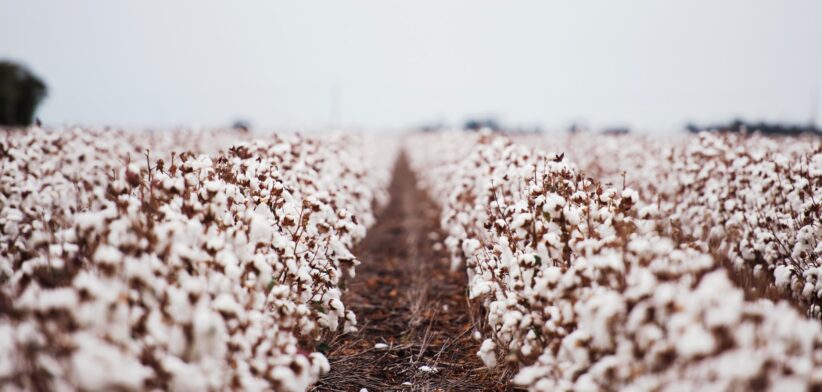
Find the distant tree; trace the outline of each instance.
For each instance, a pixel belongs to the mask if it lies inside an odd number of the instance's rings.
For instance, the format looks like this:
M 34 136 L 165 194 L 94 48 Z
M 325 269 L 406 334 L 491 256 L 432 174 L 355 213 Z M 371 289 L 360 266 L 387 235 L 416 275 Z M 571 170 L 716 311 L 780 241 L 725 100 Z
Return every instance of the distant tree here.
M 502 130 L 502 128 L 499 124 L 497 120 L 492 118 L 470 118 L 463 124 L 463 129 L 469 131 L 478 131 L 485 128 L 492 130 L 490 131 L 498 132 Z
M 814 124 L 801 125 L 784 123 L 749 122 L 740 119 L 736 119 L 728 123 L 722 124 L 716 124 L 705 126 L 701 126 L 691 123 L 686 126 L 686 130 L 691 133 L 696 133 L 706 131 L 725 133 L 741 133 L 758 132 L 767 135 L 792 136 L 805 134 L 822 135 L 822 130 Z
M 601 131 L 602 134 L 615 136 L 618 135 L 625 135 L 630 133 L 630 129 L 627 127 L 609 127 L 611 128 L 606 128 Z
M 232 129 L 239 131 L 245 132 L 249 132 L 250 131 L 252 127 L 250 122 L 246 120 L 242 119 L 238 119 L 234 121 L 232 125 Z
M 34 114 L 37 107 L 47 95 L 47 87 L 44 82 L 23 66 L 9 61 L 0 61 L 0 125 L 11 126 L 28 126 L 34 121 Z

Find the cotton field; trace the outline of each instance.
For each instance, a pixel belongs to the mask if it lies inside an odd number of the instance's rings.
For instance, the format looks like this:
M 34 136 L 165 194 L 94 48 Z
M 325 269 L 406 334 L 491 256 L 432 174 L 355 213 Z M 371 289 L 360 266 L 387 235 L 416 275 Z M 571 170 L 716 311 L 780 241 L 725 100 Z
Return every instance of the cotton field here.
M 509 136 L 488 132 L 414 133 L 390 136 L 348 133 L 316 136 L 197 130 L 145 133 L 86 128 L 46 129 L 36 127 L 0 132 L 0 390 L 175 390 L 179 391 L 428 390 L 509 390 L 518 387 L 533 391 L 664 390 L 805 390 L 822 388 L 822 142 L 817 138 L 706 133 L 668 138 L 635 135 Z

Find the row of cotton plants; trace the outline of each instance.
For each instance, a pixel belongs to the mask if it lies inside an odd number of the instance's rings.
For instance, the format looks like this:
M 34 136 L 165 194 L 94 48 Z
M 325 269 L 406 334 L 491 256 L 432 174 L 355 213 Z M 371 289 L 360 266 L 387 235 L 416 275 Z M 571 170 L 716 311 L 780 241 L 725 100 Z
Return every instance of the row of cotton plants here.
M 822 283 L 820 265 L 822 258 L 822 144 L 818 138 L 772 138 L 755 135 L 704 133 L 682 139 L 664 141 L 649 136 L 595 136 L 585 140 L 581 137 L 571 137 L 565 145 L 583 170 L 605 181 L 619 183 L 620 176 L 626 178 L 627 184 L 640 190 L 645 202 L 658 207 L 670 234 L 694 241 L 735 267 L 736 274 L 743 272 L 769 281 L 780 290 L 787 293 L 814 317 L 822 317 Z M 560 148 L 555 140 L 544 142 L 549 148 Z
M 639 193 L 629 188 L 607 186 L 586 176 L 560 154 L 545 153 L 501 136 L 448 134 L 414 136 L 407 141 L 408 153 L 423 185 L 442 208 L 442 225 L 449 235 L 445 242 L 454 259 L 454 265 L 464 265 L 468 272 L 470 298 L 481 303 L 485 311 L 485 339 L 478 354 L 489 367 L 502 361 L 520 368 L 513 381 L 531 390 L 743 390 L 754 389 L 791 390 L 822 386 L 822 328 L 785 303 L 749 300 L 730 280 L 713 256 L 696 244 L 667 236 L 658 207 L 642 202 Z
M 347 135 L 319 138 L 268 135 L 252 142 L 253 135 L 230 132 L 187 132 L 185 138 L 177 134 L 149 134 L 80 129 L 49 131 L 34 128 L 0 134 L 0 385 L 2 390 L 141 390 L 145 389 L 204 390 L 304 390 L 330 367 L 323 354 L 313 351 L 315 339 L 325 332 L 356 329 L 356 318 L 341 301 L 340 282 L 358 263 L 351 250 L 374 220 L 373 209 L 385 201 L 393 145 L 381 142 L 370 148 L 368 140 Z

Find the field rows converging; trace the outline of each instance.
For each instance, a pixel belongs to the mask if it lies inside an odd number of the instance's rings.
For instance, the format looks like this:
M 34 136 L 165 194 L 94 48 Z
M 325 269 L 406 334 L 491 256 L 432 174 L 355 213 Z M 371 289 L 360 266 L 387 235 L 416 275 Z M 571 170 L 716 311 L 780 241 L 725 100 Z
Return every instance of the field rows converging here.
M 431 391 L 488 390 L 573 391 L 624 390 L 812 390 L 822 388 L 822 143 L 817 139 L 705 133 L 670 139 L 628 135 L 508 136 L 487 132 L 442 132 L 381 136 L 362 134 L 307 136 L 221 131 L 141 133 L 88 129 L 45 130 L 34 127 L 23 132 L 3 131 L 0 135 L 0 389 L 5 390 L 356 391 L 411 390 Z

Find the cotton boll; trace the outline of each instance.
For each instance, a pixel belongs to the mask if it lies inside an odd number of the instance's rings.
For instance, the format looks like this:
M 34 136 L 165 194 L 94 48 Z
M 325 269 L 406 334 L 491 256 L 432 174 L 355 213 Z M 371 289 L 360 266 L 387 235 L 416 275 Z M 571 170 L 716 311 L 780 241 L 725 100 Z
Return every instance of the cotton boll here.
M 581 221 L 580 210 L 576 208 L 572 207 L 567 207 L 563 209 L 563 215 L 567 221 L 570 226 L 576 226 L 580 225 Z
M 462 247 L 464 253 L 469 257 L 473 257 L 479 249 L 480 249 L 481 245 L 479 241 L 475 239 L 470 239 L 463 242 Z
M 428 366 L 426 365 L 424 365 L 419 367 L 419 371 L 425 373 L 435 373 L 439 370 L 437 368 Z
M 712 352 L 715 348 L 716 342 L 712 334 L 711 334 L 704 329 L 696 325 L 691 325 L 684 330 L 678 337 L 676 341 L 676 349 L 678 354 L 686 358 L 689 358 L 698 355 L 703 355 Z
M 275 231 L 269 221 L 272 212 L 265 205 L 257 207 L 255 210 L 251 220 L 249 236 L 249 242 L 253 244 L 265 243 L 269 243 Z
M 652 204 L 645 206 L 640 209 L 638 215 L 642 219 L 654 219 L 658 218 L 659 214 L 659 207 L 655 204 Z
M 88 334 L 82 333 L 74 335 L 74 341 L 78 348 L 72 355 L 72 370 L 80 387 L 90 390 L 102 390 L 119 388 L 136 389 L 142 388 L 144 380 L 154 374 L 150 369 L 143 366 L 140 362 L 106 342 Z
M 326 374 L 330 371 L 330 366 L 328 361 L 326 357 L 320 353 L 316 352 L 309 355 L 311 360 L 313 372 L 321 375 Z
M 483 341 L 483 342 L 477 354 L 484 363 L 486 367 L 491 368 L 495 367 L 497 363 L 495 350 L 497 345 L 491 339 L 487 339 Z
M 774 284 L 778 287 L 782 289 L 787 289 L 790 285 L 792 280 L 793 272 L 792 268 L 784 265 L 780 265 L 775 268 L 774 273 Z

